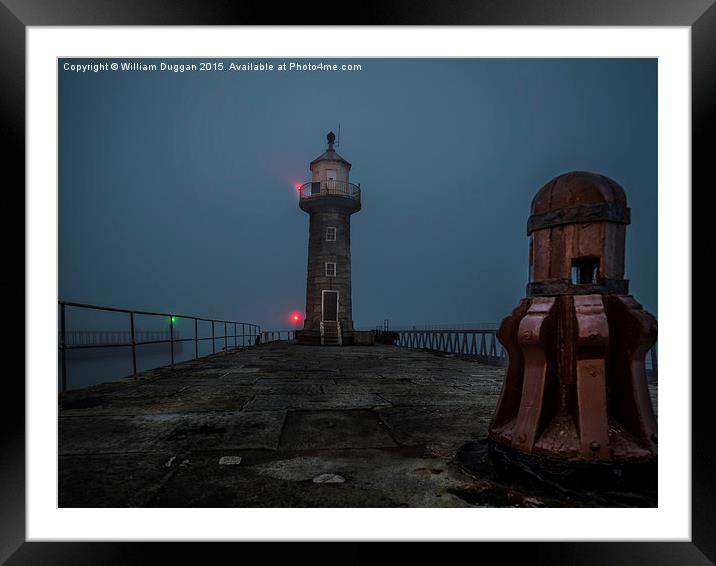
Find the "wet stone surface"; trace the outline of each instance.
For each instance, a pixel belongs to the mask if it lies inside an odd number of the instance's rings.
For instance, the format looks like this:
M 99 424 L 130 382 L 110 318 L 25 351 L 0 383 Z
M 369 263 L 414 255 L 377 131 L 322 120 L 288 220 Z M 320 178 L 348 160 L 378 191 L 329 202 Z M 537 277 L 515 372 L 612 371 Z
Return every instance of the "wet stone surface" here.
M 388 346 L 330 348 L 273 343 L 139 374 L 138 378 L 67 392 L 59 400 L 59 507 L 342 507 L 605 506 L 603 498 L 573 498 L 497 478 L 488 463 L 467 468 L 454 456 L 467 442 L 477 446 L 484 438 L 501 389 L 504 368 L 484 365 L 471 360 Z M 656 384 L 650 384 L 652 399 L 656 406 Z

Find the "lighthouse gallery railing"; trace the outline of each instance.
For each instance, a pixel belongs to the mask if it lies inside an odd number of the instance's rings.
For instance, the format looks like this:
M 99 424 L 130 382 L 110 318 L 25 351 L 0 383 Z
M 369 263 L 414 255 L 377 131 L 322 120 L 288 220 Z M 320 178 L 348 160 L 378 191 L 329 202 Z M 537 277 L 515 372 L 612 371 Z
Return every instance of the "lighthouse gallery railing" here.
M 361 190 L 359 185 L 344 181 L 334 180 L 329 180 L 325 181 L 309 182 L 302 185 L 299 190 L 301 199 L 305 199 L 324 196 L 340 196 L 356 200 L 360 200 Z

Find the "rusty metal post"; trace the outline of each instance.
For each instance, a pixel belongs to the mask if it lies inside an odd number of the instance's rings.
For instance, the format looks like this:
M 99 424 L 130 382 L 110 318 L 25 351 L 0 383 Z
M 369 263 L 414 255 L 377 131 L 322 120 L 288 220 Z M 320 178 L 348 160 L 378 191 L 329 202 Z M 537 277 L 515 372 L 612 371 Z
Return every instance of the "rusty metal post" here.
M 528 295 L 502 323 L 496 335 L 507 353 L 508 364 L 501 396 L 489 427 L 490 452 L 499 460 L 559 472 L 561 479 L 574 469 L 620 477 L 626 467 L 652 470 L 657 456 L 656 420 L 647 389 L 645 358 L 656 340 L 657 321 L 628 294 L 628 281 L 624 279 L 625 235 L 631 217 L 622 187 L 609 178 L 583 171 L 559 176 L 545 185 L 533 199 L 528 227 L 530 242 Z

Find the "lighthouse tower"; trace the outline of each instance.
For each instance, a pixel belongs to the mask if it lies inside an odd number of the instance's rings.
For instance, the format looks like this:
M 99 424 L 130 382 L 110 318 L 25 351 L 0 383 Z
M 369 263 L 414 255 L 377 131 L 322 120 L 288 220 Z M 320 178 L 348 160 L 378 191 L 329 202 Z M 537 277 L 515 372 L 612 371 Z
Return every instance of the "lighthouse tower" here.
M 306 315 L 303 330 L 297 332 L 297 340 L 303 343 L 327 345 L 340 345 L 353 343 L 353 330 L 351 288 L 350 216 L 361 209 L 361 186 L 349 182 L 350 163 L 340 156 L 334 149 L 335 135 L 330 131 L 327 136 L 328 147 L 326 151 L 310 163 L 311 179 L 300 188 L 299 207 L 310 215 L 306 299 Z

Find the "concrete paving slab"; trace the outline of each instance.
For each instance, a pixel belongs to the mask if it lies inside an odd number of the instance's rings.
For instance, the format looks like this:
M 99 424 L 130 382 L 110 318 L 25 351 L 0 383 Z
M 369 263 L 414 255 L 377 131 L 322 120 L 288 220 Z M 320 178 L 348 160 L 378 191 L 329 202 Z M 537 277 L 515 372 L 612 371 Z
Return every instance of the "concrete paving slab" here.
M 220 466 L 215 460 L 200 454 L 193 457 L 191 466 L 179 471 L 163 485 L 151 502 L 150 506 L 231 507 L 403 507 L 409 506 L 428 507 L 466 507 L 471 505 L 448 491 L 468 488 L 472 479 L 436 460 L 412 457 L 395 450 L 348 450 L 322 451 L 320 456 L 308 453 L 300 454 L 287 452 L 281 460 L 265 460 L 263 454 L 246 453 L 240 466 Z M 344 482 L 313 482 L 314 478 L 330 474 L 342 477 Z
M 376 413 L 369 410 L 342 410 L 336 411 L 326 410 L 324 411 L 301 411 L 288 413 L 280 441 L 280 449 L 287 450 L 333 449 L 342 448 L 368 448 L 393 447 L 397 445 Z
M 141 391 L 141 394 L 128 395 L 77 397 L 60 404 L 60 416 L 138 415 L 147 414 L 218 411 L 239 411 L 252 399 L 252 394 L 247 390 L 235 387 L 231 388 L 218 385 L 210 388 L 199 386 L 172 384 L 164 394 L 161 388 Z
M 433 387 L 420 386 L 420 389 L 412 389 L 401 392 L 387 391 L 380 394 L 390 405 L 397 406 L 425 407 L 432 406 L 467 406 L 476 404 L 485 401 L 486 396 L 459 390 L 457 388 Z M 493 400 L 496 404 L 497 397 Z
M 286 414 L 279 411 L 263 412 L 211 413 L 184 415 L 175 415 L 173 427 L 160 441 L 161 449 L 176 452 L 184 452 L 194 450 L 204 450 L 270 449 L 277 450 Z
M 97 416 L 75 417 L 60 417 L 59 421 L 58 448 L 60 456 L 72 454 L 88 454 L 145 452 L 150 451 L 166 436 L 171 432 L 175 423 L 152 416 Z
M 207 450 L 255 448 L 277 449 L 285 417 L 285 412 L 270 412 L 200 413 L 159 413 L 136 416 L 106 416 L 60 417 L 59 454 L 88 454 L 159 451 L 174 453 L 196 449 Z
M 58 507 L 144 507 L 148 505 L 158 490 L 176 471 L 180 464 L 176 458 L 170 467 L 165 466 L 173 455 L 165 453 L 151 453 L 134 452 L 130 453 L 97 454 L 78 456 L 59 456 L 58 495 Z
M 336 409 L 345 409 L 368 408 L 391 405 L 388 401 L 374 394 L 368 393 L 343 394 L 336 393 L 309 396 L 276 394 L 272 395 L 257 395 L 244 407 L 244 411 L 291 410 Z
M 447 406 L 428 406 L 424 407 L 406 406 L 379 408 L 375 410 L 393 438 L 400 444 L 406 446 L 425 446 L 424 453 L 450 459 L 461 445 L 486 436 L 491 413 L 482 406 L 465 405 L 461 407 Z

